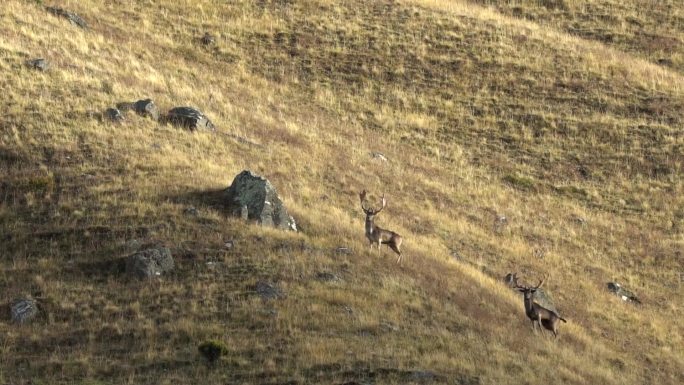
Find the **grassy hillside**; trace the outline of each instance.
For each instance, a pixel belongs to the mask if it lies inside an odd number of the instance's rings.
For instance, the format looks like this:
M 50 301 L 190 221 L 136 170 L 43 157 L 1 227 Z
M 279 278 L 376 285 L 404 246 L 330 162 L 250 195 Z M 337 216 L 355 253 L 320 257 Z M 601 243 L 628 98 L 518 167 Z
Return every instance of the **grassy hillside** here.
M 684 81 L 681 45 L 674 45 L 665 64 L 636 39 L 642 31 L 681 40 L 681 5 L 637 7 L 637 2 L 565 1 L 560 9 L 535 2 L 489 2 L 494 8 L 471 2 L 426 0 L 378 1 L 130 1 L 118 3 L 89 0 L 44 2 L 77 12 L 91 25 L 86 32 L 47 12 L 39 2 L 11 0 L 0 10 L 0 248 L 0 305 L 5 313 L 11 300 L 28 295 L 38 298 L 41 314 L 31 325 L 14 325 L 4 313 L 0 318 L 0 383 L 33 384 L 206 383 L 376 383 L 539 384 L 555 381 L 571 384 L 684 383 L 684 324 L 681 320 L 684 265 Z M 295 234 L 261 228 L 227 216 L 217 201 L 218 194 L 245 168 L 270 178 L 303 231 Z M 561 314 L 567 319 L 557 340 L 532 333 L 519 296 L 504 286 L 499 278 L 515 270 L 530 284 L 544 276 Z M 129 113 L 121 125 L 99 118 L 106 107 L 149 97 L 163 110 L 182 105 L 197 106 L 214 121 L 219 131 L 193 133 Z M 405 238 L 405 264 L 397 267 L 391 254 L 368 249 L 357 193 L 368 188 L 376 201 L 385 191 L 389 206 L 376 220 Z M 150 243 L 170 246 L 177 262 L 173 273 L 144 283 L 127 277 L 122 268 L 124 257 Z M 198 345 L 209 338 L 224 342 L 229 352 L 215 366 L 208 366 L 197 353 Z M 606 291 L 606 283 L 613 279 L 636 291 L 644 304 L 628 305 Z M 625 23 L 619 39 L 609 40 L 571 28 L 617 31 L 612 19 L 638 18 L 640 29 Z M 285 298 L 264 301 L 254 291 L 258 280 L 278 284 Z M 30 70 L 23 62 L 41 56 L 53 63 L 49 72 Z M 198 41 L 207 30 L 217 36 L 216 45 L 204 46 Z M 339 280 L 320 281 L 320 273 L 333 273 Z M 371 152 L 383 152 L 388 162 L 372 159 Z M 599 8 L 611 18 L 596 17 Z

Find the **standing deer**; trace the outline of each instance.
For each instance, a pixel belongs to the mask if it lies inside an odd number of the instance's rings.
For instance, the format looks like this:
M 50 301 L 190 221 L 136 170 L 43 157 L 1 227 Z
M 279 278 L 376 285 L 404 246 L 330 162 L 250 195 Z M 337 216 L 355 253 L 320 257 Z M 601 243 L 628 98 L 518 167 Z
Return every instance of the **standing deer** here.
M 555 312 L 545 308 L 534 302 L 534 296 L 536 291 L 541 287 L 545 280 L 544 277 L 536 287 L 532 287 L 522 286 L 517 283 L 517 279 L 514 281 L 516 289 L 524 294 L 524 303 L 526 315 L 529 317 L 532 322 L 533 330 L 536 331 L 535 324 L 539 324 L 539 330 L 542 330 L 542 326 L 553 333 L 556 339 L 558 332 L 558 321 L 568 322 Z
M 402 237 L 398 234 L 392 231 L 383 229 L 374 224 L 374 217 L 386 207 L 386 201 L 384 193 L 382 199 L 382 206 L 379 210 L 374 210 L 371 208 L 366 208 L 364 204 L 367 192 L 364 189 L 360 194 L 361 207 L 366 215 L 365 224 L 365 234 L 370 242 L 371 249 L 374 244 L 377 244 L 379 251 L 382 244 L 387 244 L 398 256 L 397 263 L 401 263 L 402 255 L 400 248 L 402 241 Z

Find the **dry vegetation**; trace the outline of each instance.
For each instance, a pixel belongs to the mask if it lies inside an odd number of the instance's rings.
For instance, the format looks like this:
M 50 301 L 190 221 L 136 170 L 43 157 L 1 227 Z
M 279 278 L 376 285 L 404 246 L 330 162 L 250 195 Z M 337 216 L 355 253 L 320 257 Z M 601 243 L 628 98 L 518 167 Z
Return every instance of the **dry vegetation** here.
M 418 370 L 436 372 L 433 382 L 465 384 L 545 384 L 556 380 L 570 384 L 680 384 L 684 382 L 683 262 L 684 238 L 684 89 L 683 6 L 662 0 L 645 7 L 636 1 L 479 1 L 496 7 L 458 1 L 218 1 L 131 0 L 114 2 L 64 0 L 52 2 L 81 14 L 92 27 L 87 32 L 45 12 L 40 2 L 9 0 L 0 10 L 0 93 L 0 307 L 23 294 L 38 297 L 42 311 L 35 323 L 20 326 L 0 317 L 0 383 L 16 384 L 225 383 L 425 383 Z M 243 168 L 261 173 L 275 184 L 303 231 L 293 235 L 260 228 L 225 216 L 214 202 L 217 195 Z M 163 109 L 185 104 L 199 107 L 219 126 L 219 133 L 191 133 L 132 115 L 121 126 L 98 119 L 98 114 L 115 103 L 150 97 Z M 549 274 L 548 287 L 567 322 L 556 341 L 532 333 L 520 298 L 498 281 L 508 271 L 517 271 L 530 280 Z M 405 236 L 405 265 L 398 267 L 389 251 L 382 256 L 367 249 L 357 194 L 363 188 L 388 195 L 389 206 L 376 221 Z M 122 259 L 141 243 L 160 242 L 173 248 L 178 266 L 172 274 L 150 282 L 132 281 L 122 273 Z M 229 353 L 212 367 L 204 364 L 196 349 L 205 340 L 222 341 Z M 627 305 L 605 291 L 606 282 L 614 279 L 637 291 L 644 305 Z M 258 280 L 278 282 L 287 298 L 263 302 L 252 290 Z M 25 59 L 47 57 L 53 69 L 43 73 L 25 68 Z M 216 34 L 216 45 L 204 48 L 197 41 L 206 30 Z M 316 274 L 334 272 L 341 280 L 321 283 Z M 371 160 L 371 151 L 384 152 L 390 162 Z M 199 209 L 197 218 L 183 213 L 190 205 Z M 339 245 L 353 249 L 350 255 L 334 252 Z M 222 249 L 225 239 L 234 239 L 235 249 Z M 258 147 L 235 139 L 236 135 L 262 145 Z

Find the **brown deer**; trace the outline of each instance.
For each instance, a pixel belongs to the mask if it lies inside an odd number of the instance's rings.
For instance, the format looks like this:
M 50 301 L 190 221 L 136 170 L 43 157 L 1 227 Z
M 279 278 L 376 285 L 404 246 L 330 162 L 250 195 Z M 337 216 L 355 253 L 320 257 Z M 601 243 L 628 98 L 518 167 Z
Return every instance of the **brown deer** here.
M 366 199 L 366 192 L 364 189 L 360 194 L 361 207 L 366 215 L 365 224 L 365 234 L 370 242 L 371 249 L 375 243 L 380 251 L 381 244 L 387 244 L 398 256 L 397 263 L 401 263 L 402 255 L 400 248 L 402 241 L 402 237 L 398 234 L 392 231 L 383 229 L 374 224 L 374 217 L 386 207 L 386 201 L 384 193 L 382 199 L 382 205 L 380 209 L 374 210 L 371 208 L 367 208 L 363 205 Z
M 533 324 L 533 331 L 536 331 L 535 324 L 539 324 L 539 330 L 542 330 L 542 326 L 553 333 L 556 339 L 558 332 L 558 321 L 568 322 L 555 312 L 545 308 L 534 302 L 534 296 L 536 291 L 541 287 L 545 280 L 545 278 L 541 280 L 539 284 L 535 287 L 520 286 L 517 282 L 517 276 L 514 282 L 516 289 L 524 294 L 524 303 L 526 315 L 529 317 Z

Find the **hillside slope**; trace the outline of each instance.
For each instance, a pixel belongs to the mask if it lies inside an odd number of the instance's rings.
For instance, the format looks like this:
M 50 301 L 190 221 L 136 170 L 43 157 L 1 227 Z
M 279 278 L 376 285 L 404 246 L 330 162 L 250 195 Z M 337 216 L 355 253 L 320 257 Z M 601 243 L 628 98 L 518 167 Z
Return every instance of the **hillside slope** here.
M 132 1 L 120 4 L 90 0 L 49 2 L 80 14 L 91 26 L 85 31 L 45 11 L 40 3 L 11 0 L 0 10 L 0 200 L 0 304 L 4 312 L 13 299 L 29 295 L 39 299 L 40 316 L 29 325 L 14 325 L 4 313 L 0 319 L 0 383 L 136 383 L 271 383 L 377 383 L 540 384 L 555 381 L 571 384 L 684 383 L 684 323 L 681 319 L 684 236 L 684 83 L 680 56 L 673 55 L 671 67 L 656 64 L 651 56 L 618 43 L 572 36 L 557 24 L 467 2 L 427 0 L 383 1 Z M 296 234 L 264 229 L 227 216 L 216 201 L 219 194 L 245 168 L 270 178 L 303 231 Z M 548 275 L 546 286 L 566 320 L 556 341 L 531 332 L 520 297 L 499 281 L 509 271 L 517 271 L 528 284 Z M 197 106 L 215 122 L 219 132 L 189 132 L 129 113 L 120 125 L 99 118 L 106 107 L 150 97 L 164 110 L 181 105 Z M 368 250 L 358 196 L 366 188 L 377 201 L 384 191 L 389 203 L 377 222 L 405 236 L 406 262 L 398 267 L 389 251 Z M 123 257 L 152 242 L 172 247 L 177 263 L 173 273 L 145 283 L 127 277 L 122 270 Z M 229 352 L 216 365 L 207 365 L 197 353 L 198 344 L 211 338 L 225 342 Z M 615 280 L 636 291 L 643 303 L 630 305 L 607 293 L 606 282 Z M 261 300 L 253 288 L 261 280 L 281 286 L 285 298 Z M 28 69 L 25 60 L 44 56 L 52 65 L 46 73 Z M 205 31 L 216 35 L 216 43 L 205 47 L 199 42 Z M 320 273 L 333 273 L 339 280 L 321 281 Z M 371 152 L 383 152 L 388 162 L 372 159 Z M 672 5 L 672 24 L 684 10 Z M 524 10 L 544 13 L 547 8 L 529 5 Z M 611 1 L 588 1 L 600 9 Z

